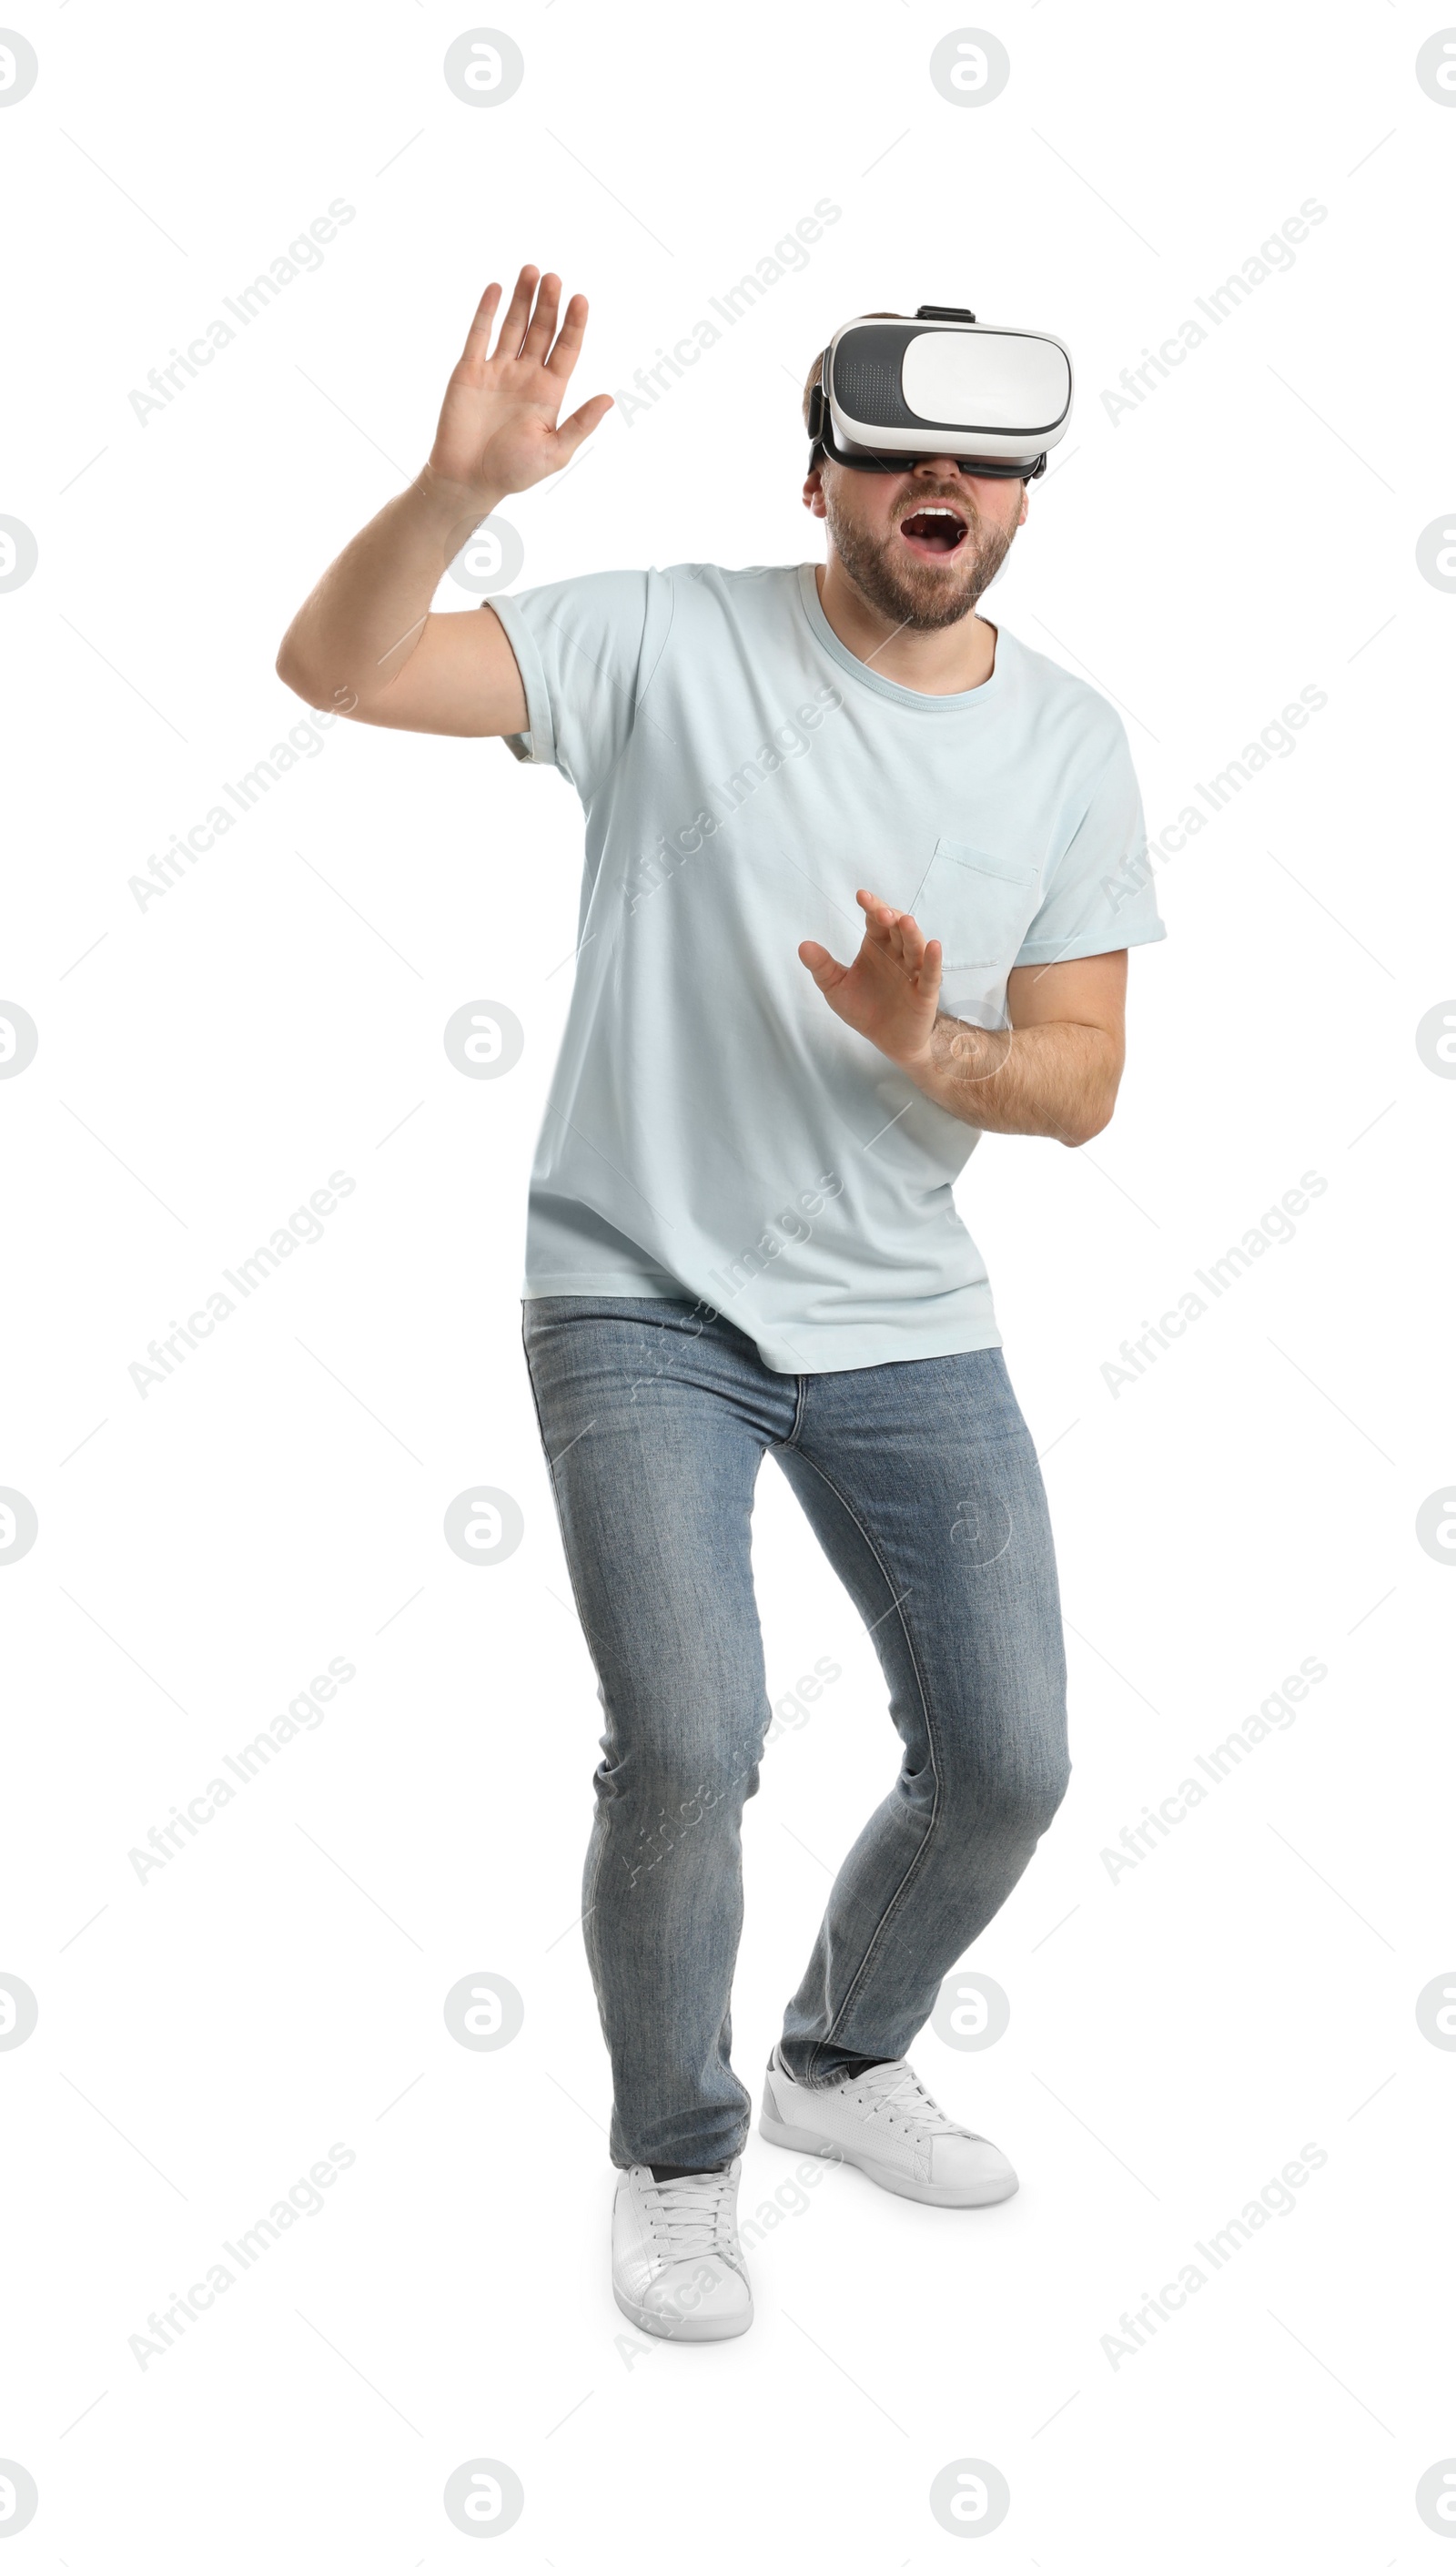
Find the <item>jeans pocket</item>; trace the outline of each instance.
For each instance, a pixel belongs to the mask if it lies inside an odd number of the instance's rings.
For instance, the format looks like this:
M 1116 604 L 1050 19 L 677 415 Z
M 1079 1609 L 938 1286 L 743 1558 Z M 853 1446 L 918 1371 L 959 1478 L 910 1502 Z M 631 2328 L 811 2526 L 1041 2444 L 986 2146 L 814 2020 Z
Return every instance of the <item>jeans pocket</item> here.
M 942 1007 L 987 1026 L 1004 1024 L 1005 982 L 1038 906 L 1039 867 L 1034 863 L 989 851 L 971 843 L 940 837 L 911 909 L 922 932 L 942 945 Z

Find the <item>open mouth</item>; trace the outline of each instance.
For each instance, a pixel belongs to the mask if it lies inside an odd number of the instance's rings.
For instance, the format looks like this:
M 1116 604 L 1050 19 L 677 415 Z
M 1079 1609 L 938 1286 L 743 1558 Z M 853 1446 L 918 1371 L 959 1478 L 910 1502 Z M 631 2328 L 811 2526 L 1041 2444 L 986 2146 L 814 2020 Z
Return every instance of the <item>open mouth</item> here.
M 956 507 L 937 502 L 923 505 L 901 520 L 898 531 L 905 544 L 922 559 L 936 561 L 951 557 L 963 544 L 968 532 L 967 520 Z

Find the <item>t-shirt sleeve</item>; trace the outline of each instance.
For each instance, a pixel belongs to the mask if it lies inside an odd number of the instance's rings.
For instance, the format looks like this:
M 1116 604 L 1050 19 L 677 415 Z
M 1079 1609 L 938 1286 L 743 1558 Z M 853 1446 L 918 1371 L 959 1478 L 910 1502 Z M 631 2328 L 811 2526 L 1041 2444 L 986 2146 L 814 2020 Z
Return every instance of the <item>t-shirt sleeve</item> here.
M 1014 967 L 1041 966 L 1162 940 L 1167 931 L 1157 912 L 1141 800 L 1125 733 L 1119 720 L 1114 738 L 1062 854 L 1049 870 L 1044 900 L 1029 928 Z
M 654 604 L 654 575 L 639 570 L 601 573 L 485 601 L 499 617 L 518 664 L 528 707 L 527 730 L 506 740 L 518 759 L 557 767 L 586 802 L 615 764 L 630 736 L 647 671 L 644 660 Z

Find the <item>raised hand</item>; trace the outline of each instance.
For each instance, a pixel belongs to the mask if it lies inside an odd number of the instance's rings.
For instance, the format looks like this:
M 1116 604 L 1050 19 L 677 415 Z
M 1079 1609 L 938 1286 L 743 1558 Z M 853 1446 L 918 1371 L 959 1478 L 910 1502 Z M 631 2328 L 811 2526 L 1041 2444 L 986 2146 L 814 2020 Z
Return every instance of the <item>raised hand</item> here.
M 447 389 L 429 461 L 429 471 L 461 492 L 493 505 L 500 496 L 527 488 L 565 466 L 612 406 L 609 395 L 593 396 L 558 426 L 558 414 L 583 344 L 589 304 L 580 293 L 571 299 L 558 334 L 561 278 L 528 265 L 521 269 L 492 353 L 491 331 L 503 290 L 496 282 L 486 287 Z
M 800 944 L 798 953 L 835 1013 L 903 1068 L 911 1068 L 927 1058 L 937 1012 L 942 958 L 940 942 L 926 939 L 909 912 L 899 912 L 862 888 L 855 895 L 865 914 L 865 936 L 853 964 L 842 965 L 821 945 L 810 940 Z

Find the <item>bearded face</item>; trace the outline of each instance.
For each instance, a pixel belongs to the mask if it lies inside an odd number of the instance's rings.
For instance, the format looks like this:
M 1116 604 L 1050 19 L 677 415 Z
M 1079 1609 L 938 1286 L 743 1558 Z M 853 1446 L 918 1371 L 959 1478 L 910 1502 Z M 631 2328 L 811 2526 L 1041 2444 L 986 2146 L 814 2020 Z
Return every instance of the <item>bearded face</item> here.
M 868 603 L 901 629 L 932 631 L 948 627 L 969 615 L 1005 560 L 1020 518 L 1025 486 L 1017 481 L 977 481 L 958 472 L 947 474 L 943 460 L 899 479 L 826 463 L 821 474 L 828 529 L 847 574 Z

